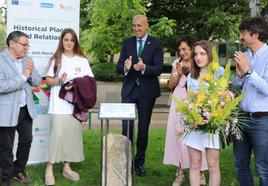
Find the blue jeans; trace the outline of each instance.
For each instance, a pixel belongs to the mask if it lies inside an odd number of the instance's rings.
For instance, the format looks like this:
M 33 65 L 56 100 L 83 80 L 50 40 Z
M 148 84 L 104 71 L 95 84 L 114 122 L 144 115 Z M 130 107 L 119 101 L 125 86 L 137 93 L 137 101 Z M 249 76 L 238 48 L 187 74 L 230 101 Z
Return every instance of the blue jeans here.
M 234 164 L 236 168 L 237 176 L 240 186 L 254 186 L 253 176 L 250 167 L 250 161 L 252 150 L 254 155 L 257 172 L 260 178 L 259 186 L 268 186 L 268 117 L 262 117 L 256 118 L 250 117 L 246 123 L 248 126 L 242 127 L 244 128 L 243 135 L 244 133 L 243 140 L 234 140 L 233 146 L 234 160 Z

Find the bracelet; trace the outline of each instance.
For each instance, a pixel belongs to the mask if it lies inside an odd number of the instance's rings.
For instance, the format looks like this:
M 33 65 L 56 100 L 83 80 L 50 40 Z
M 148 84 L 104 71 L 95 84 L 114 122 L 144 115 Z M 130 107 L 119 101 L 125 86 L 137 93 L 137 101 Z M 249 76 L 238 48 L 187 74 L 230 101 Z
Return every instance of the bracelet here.
M 57 81 L 57 83 L 53 86 L 62 86 L 63 84 L 63 82 L 61 82 L 61 79 L 55 78 Z

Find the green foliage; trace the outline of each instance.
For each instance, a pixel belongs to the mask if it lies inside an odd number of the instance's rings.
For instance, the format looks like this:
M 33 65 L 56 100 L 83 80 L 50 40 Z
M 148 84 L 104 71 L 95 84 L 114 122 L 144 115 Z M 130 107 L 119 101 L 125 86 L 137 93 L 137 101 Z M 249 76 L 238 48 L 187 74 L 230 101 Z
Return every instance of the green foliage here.
M 259 6 L 259 7 L 261 10 L 260 14 L 262 15 L 260 16 L 263 16 L 267 18 L 268 16 L 268 0 L 259 0 L 259 2 L 257 6 Z
M 173 39 L 183 36 L 188 35 L 196 35 L 198 39 L 211 39 L 230 40 L 228 39 L 236 40 L 238 37 L 238 25 L 243 17 L 249 16 L 250 10 L 249 12 L 248 0 L 215 0 L 211 1 L 203 0 L 193 1 L 183 0 L 179 1 L 167 0 L 144 0 L 144 3 L 148 5 L 150 3 L 147 14 L 150 19 L 156 21 L 162 16 L 166 16 L 167 18 L 176 20 L 177 25 L 175 34 Z
M 160 39 L 163 38 L 171 36 L 174 34 L 174 29 L 173 29 L 176 25 L 176 21 L 174 20 L 169 20 L 166 16 L 165 18 L 164 16 L 160 18 L 158 22 L 150 27 L 150 34 L 153 36 L 160 38 Z
M 5 47 L 6 35 L 6 26 L 1 24 L 0 25 L 0 50 L 4 48 Z
M 163 64 L 162 73 L 171 73 L 172 68 L 171 64 L 167 64 L 165 63 Z
M 86 29 L 87 29 L 90 24 L 90 21 L 87 15 L 88 15 L 88 5 L 90 4 L 91 0 L 80 0 L 80 28 L 81 28 L 80 30 L 82 31 Z
M 259 3 L 262 8 L 266 7 L 268 3 L 268 0 L 259 0 Z
M 113 63 L 93 63 L 95 64 L 91 65 L 91 68 L 93 72 L 95 79 L 101 81 L 121 81 L 122 79 L 122 77 L 121 76 L 117 74 L 116 69 L 116 65 Z
M 82 46 L 84 50 L 87 54 L 91 54 L 94 62 L 112 62 L 113 60 L 114 54 L 119 53 L 123 39 L 132 35 L 132 28 L 131 23 L 134 16 L 138 14 L 145 14 L 146 10 L 141 1 L 142 0 L 131 0 L 133 1 L 125 0 L 91 0 L 90 4 L 86 5 L 83 11 L 88 13 L 87 14 L 83 21 L 91 24 L 82 32 Z M 150 29 L 150 34 L 159 38 L 162 38 L 170 36 L 174 34 L 173 29 L 176 25 L 176 23 L 174 20 L 170 20 L 166 17 L 162 16 L 160 19 L 155 22 L 155 25 L 152 25 Z
M 132 33 L 131 26 L 131 21 L 134 15 L 145 12 L 145 8 L 141 4 L 140 0 L 134 0 L 130 1 L 126 0 L 91 0 L 91 1 L 87 8 L 88 12 L 87 16 L 90 21 L 90 27 L 86 29 L 82 32 L 82 46 L 84 50 L 87 54 L 92 54 L 94 62 L 105 62 L 113 60 L 113 55 L 120 51 L 121 44 L 124 37 L 128 37 Z

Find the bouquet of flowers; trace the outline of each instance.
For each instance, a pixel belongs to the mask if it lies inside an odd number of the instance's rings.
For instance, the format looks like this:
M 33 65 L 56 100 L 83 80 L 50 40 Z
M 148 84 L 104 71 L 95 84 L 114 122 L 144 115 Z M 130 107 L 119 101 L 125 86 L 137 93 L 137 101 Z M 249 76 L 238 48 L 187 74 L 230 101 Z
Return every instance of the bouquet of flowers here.
M 242 138 L 241 126 L 243 123 L 238 120 L 239 114 L 239 110 L 238 105 L 243 97 L 243 93 L 237 96 L 230 90 L 229 85 L 230 68 L 231 62 L 229 61 L 225 67 L 224 74 L 220 77 L 216 77 L 215 74 L 218 70 L 220 66 L 218 56 L 215 48 L 213 48 L 213 62 L 209 64 L 207 73 L 200 76 L 200 86 L 198 91 L 196 92 L 188 88 L 188 98 L 184 100 L 176 99 L 177 111 L 182 115 L 181 119 L 183 120 L 184 124 L 184 132 L 187 136 L 191 131 L 196 129 L 204 131 L 212 134 L 219 133 L 221 139 L 224 144 L 227 144 L 227 139 L 230 135 L 234 136 L 238 139 Z

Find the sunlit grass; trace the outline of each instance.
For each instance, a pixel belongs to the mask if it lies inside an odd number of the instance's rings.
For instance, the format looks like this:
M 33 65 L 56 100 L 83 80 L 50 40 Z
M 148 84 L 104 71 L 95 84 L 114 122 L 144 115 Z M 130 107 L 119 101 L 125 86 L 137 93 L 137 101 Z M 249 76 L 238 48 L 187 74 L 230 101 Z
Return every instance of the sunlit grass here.
M 85 156 L 86 160 L 80 163 L 73 164 L 73 169 L 79 172 L 81 179 L 77 182 L 72 182 L 64 178 L 62 174 L 62 164 L 56 164 L 54 172 L 57 186 L 100 186 L 100 132 L 97 130 L 88 130 L 84 132 L 84 144 Z M 135 186 L 168 186 L 172 185 L 176 169 L 174 166 L 167 166 L 163 164 L 164 145 L 165 139 L 165 129 L 160 130 L 151 130 L 150 132 L 148 150 L 146 156 L 146 161 L 145 166 L 146 172 L 146 176 L 142 178 L 138 177 L 135 177 Z M 232 146 L 229 146 L 221 151 L 221 175 L 222 179 L 221 186 L 238 186 L 236 179 L 235 171 L 233 166 L 232 159 Z M 44 185 L 44 178 L 45 164 L 40 164 L 38 165 L 32 165 L 27 168 L 29 174 L 35 182 L 31 185 L 38 186 Z M 188 179 L 188 171 L 186 171 L 186 181 L 184 185 L 187 186 L 189 185 Z M 255 181 L 257 186 L 257 177 L 255 172 Z M 206 177 L 208 180 L 208 175 L 206 172 Z

